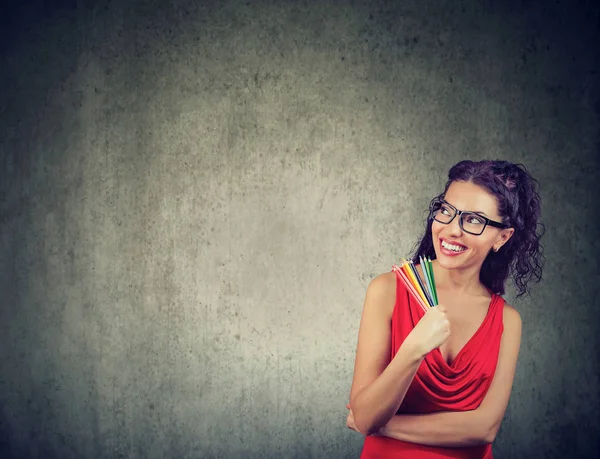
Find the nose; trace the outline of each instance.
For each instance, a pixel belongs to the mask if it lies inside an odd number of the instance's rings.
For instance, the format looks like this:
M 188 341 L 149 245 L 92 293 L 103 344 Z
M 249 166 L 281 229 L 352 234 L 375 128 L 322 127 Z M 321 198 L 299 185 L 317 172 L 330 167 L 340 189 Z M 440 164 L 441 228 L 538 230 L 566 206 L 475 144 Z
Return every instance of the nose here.
M 447 230 L 448 231 L 446 231 L 449 236 L 453 236 L 457 237 L 461 235 L 462 235 L 462 230 L 460 226 L 461 215 L 456 215 L 454 219 L 447 225 L 446 224 Z

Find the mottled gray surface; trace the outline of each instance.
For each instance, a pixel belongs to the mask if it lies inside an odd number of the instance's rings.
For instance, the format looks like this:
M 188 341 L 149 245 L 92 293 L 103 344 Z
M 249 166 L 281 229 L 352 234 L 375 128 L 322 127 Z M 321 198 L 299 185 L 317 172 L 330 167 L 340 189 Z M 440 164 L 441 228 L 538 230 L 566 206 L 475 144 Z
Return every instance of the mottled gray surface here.
M 3 458 L 358 458 L 363 438 L 344 426 L 362 304 L 369 281 L 408 253 L 419 235 L 429 198 L 441 191 L 449 167 L 461 159 L 501 158 L 524 163 L 541 184 L 547 262 L 543 282 L 533 288 L 532 297 L 515 301 L 512 289 L 505 298 L 521 311 L 524 324 L 522 349 L 510 404 L 494 449 L 497 458 L 538 458 L 591 457 L 598 448 L 598 280 L 598 64 L 592 47 L 597 40 L 598 9 L 572 2 L 287 2 L 158 2 L 114 0 L 91 7 L 73 0 L 54 10 L 36 1 L 3 14 L 0 109 L 0 453 Z

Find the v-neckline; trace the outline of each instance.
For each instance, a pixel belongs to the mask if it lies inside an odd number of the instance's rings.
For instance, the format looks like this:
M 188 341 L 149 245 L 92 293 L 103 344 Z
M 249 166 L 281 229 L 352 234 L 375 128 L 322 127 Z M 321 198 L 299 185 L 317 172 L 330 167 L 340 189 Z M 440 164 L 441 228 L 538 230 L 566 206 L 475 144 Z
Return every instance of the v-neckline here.
M 481 330 L 489 319 L 492 308 L 496 295 L 490 290 L 486 287 L 486 289 L 491 293 L 491 297 L 486 314 L 483 320 L 480 325 L 455 356 L 449 364 L 445 358 L 438 346 L 435 350 L 439 356 L 441 361 L 449 368 L 453 368 L 455 363 L 457 362 L 459 358 L 465 350 L 471 343 L 475 337 L 479 334 Z

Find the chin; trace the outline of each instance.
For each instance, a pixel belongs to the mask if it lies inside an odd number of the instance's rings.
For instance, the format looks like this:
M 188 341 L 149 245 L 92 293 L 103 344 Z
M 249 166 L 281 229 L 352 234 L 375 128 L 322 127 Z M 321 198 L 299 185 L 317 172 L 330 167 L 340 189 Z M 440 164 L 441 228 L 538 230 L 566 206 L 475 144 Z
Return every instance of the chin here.
M 444 255 L 440 255 L 436 247 L 435 253 L 436 257 L 436 260 L 440 267 L 447 269 L 450 269 L 455 267 L 456 265 L 452 260 L 448 260 Z
M 452 260 L 448 260 L 443 256 L 437 258 L 437 263 L 438 261 L 439 266 L 445 269 L 453 269 L 460 265 L 461 265 L 461 263 L 457 263 Z

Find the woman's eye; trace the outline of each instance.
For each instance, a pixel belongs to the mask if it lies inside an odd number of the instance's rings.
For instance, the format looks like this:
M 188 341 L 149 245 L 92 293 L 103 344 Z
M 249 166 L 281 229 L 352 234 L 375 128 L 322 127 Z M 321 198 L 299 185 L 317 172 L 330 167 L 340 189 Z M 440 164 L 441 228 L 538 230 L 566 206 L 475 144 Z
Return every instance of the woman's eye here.
M 484 221 L 480 218 L 472 216 L 469 216 L 467 220 L 468 223 L 477 225 L 484 224 Z

